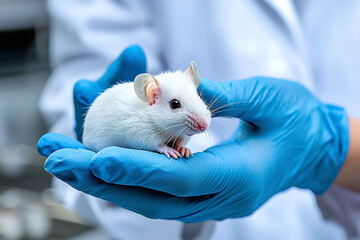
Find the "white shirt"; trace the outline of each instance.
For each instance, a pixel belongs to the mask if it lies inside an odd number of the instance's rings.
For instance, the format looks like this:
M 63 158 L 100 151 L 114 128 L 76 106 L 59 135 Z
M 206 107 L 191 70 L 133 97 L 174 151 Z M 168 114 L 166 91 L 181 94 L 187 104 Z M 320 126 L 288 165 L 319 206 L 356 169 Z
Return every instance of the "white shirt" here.
M 360 118 L 360 23 L 360 1 L 354 0 L 293 0 L 181 0 L 49 0 L 49 9 L 52 22 L 51 41 L 51 62 L 54 70 L 41 98 L 40 106 L 53 130 L 73 136 L 74 116 L 72 102 L 72 87 L 78 79 L 97 79 L 103 74 L 107 67 L 128 45 L 137 44 L 142 45 L 147 57 L 148 71 L 155 74 L 160 71 L 186 69 L 192 59 L 197 62 L 202 76 L 219 81 L 245 78 L 256 75 L 261 75 L 287 79 L 302 83 L 324 101 L 344 106 L 350 115 Z M 79 192 L 56 180 L 55 186 L 61 200 L 84 217 L 104 227 L 114 239 L 181 239 L 193 235 L 193 239 L 344 239 L 360 239 L 360 200 L 358 195 L 334 186 L 325 194 L 317 198 L 309 191 L 294 189 L 278 194 L 271 199 L 253 215 L 246 218 L 186 225 L 177 221 L 151 220 Z M 236 127 L 236 120 L 221 120 L 212 130 L 214 144 L 228 137 Z M 192 142 L 193 147 L 201 151 L 207 146 Z M 220 133 L 215 129 L 222 129 L 226 134 Z

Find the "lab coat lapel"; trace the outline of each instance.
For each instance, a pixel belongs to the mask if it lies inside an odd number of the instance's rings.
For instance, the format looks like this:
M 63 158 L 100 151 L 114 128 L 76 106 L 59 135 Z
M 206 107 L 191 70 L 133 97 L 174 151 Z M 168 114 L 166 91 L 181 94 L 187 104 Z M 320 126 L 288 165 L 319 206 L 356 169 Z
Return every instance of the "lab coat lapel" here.
M 297 13 L 292 0 L 263 0 L 264 2 L 268 4 L 268 6 L 272 8 L 282 21 L 292 40 L 296 42 L 299 38 L 300 36 L 302 39 L 302 35 L 300 23 L 298 18 Z
M 293 0 L 261 0 L 271 8 L 272 8 L 281 20 L 289 36 L 289 40 L 293 42 L 294 46 L 297 50 L 299 55 L 302 57 L 304 66 L 303 67 L 304 71 L 312 67 L 307 65 L 311 63 L 310 62 L 305 37 L 302 29 L 301 22 L 299 17 Z M 305 77 L 302 80 L 306 86 L 313 90 L 315 89 L 310 72 L 307 72 Z

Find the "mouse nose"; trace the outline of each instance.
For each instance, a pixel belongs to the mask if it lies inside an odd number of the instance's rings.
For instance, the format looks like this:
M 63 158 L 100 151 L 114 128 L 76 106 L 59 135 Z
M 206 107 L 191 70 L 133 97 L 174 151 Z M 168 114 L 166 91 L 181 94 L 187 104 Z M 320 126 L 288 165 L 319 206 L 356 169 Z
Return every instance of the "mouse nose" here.
M 198 115 L 192 114 L 190 117 L 192 121 L 190 122 L 192 122 L 192 126 L 198 131 L 200 131 L 200 132 L 205 130 L 206 128 L 207 130 L 208 125 L 209 125 L 205 118 L 199 117 Z
M 198 127 L 199 131 L 204 131 L 207 127 L 207 123 L 205 121 L 201 121 L 200 123 L 199 121 Z
M 208 125 L 206 121 L 204 120 L 206 119 L 199 119 L 198 122 L 198 130 L 201 131 L 205 131 L 203 130 L 207 129 Z

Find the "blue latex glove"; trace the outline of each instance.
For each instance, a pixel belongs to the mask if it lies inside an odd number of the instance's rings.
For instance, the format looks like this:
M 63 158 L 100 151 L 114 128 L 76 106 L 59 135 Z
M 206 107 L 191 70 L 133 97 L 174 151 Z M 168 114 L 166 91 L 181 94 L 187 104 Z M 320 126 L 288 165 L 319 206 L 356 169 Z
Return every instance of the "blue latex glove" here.
M 49 157 L 45 165 L 46 170 L 75 188 L 151 218 L 176 219 L 186 222 L 197 222 L 212 219 L 220 219 L 240 217 L 249 215 L 275 194 L 293 186 L 309 189 L 318 194 L 326 191 L 336 176 L 344 161 L 348 148 L 348 119 L 344 109 L 322 103 L 301 85 L 286 81 L 260 77 L 239 81 L 232 81 L 219 83 L 203 79 L 200 88 L 205 101 L 217 100 L 213 105 L 216 116 L 232 116 L 251 123 L 257 127 L 246 131 L 246 137 L 241 139 L 237 135 L 225 143 L 211 148 L 188 159 L 170 160 L 161 154 L 117 147 L 109 147 L 97 153 L 89 151 L 80 143 L 73 139 L 57 134 L 48 134 L 39 139 L 38 148 L 40 153 Z
M 146 72 L 146 59 L 143 50 L 137 45 L 132 45 L 125 49 L 122 53 L 109 67 L 104 75 L 99 80 L 95 82 L 88 80 L 81 80 L 76 83 L 74 87 L 73 95 L 75 111 L 75 130 L 78 140 L 82 142 L 83 125 L 85 116 L 88 109 L 97 96 L 101 94 L 106 89 L 120 82 L 133 81 L 135 77 L 139 74 Z

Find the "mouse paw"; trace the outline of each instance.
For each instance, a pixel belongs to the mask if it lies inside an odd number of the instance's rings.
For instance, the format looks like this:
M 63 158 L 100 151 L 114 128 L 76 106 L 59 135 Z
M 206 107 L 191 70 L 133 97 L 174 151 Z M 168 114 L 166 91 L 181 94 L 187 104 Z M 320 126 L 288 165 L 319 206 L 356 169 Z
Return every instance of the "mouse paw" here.
M 181 155 L 178 151 L 170 147 L 166 146 L 162 146 L 159 150 L 159 152 L 164 154 L 165 155 L 169 158 L 170 158 L 170 156 L 175 159 L 177 159 L 182 156 Z
M 182 155 L 180 156 L 186 156 L 184 157 L 189 158 L 191 154 L 192 155 L 193 155 L 190 149 L 183 146 L 179 146 L 175 149 Z

